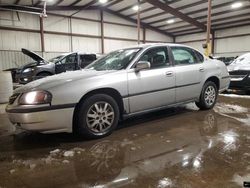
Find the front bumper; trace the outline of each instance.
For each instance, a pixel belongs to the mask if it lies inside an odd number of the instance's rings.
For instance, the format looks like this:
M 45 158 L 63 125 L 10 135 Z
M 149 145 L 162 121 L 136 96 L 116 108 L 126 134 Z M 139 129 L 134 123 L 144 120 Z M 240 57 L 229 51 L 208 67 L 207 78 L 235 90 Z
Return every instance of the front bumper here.
M 249 73 L 248 75 L 236 76 L 238 75 L 230 75 L 231 77 L 229 89 L 233 89 L 246 90 L 250 90 L 250 79 L 249 75 L 250 77 Z
M 15 125 L 20 127 L 25 130 L 40 132 L 45 133 L 69 132 L 72 132 L 72 128 L 73 118 L 74 108 L 65 108 L 40 111 L 37 107 L 35 108 L 37 112 L 33 111 L 32 108 L 28 109 L 26 108 L 22 113 L 22 109 L 13 107 L 9 104 L 6 108 L 6 111 L 8 115 L 10 122 Z M 28 112 L 29 110 L 34 112 Z
M 20 72 L 16 74 L 16 79 L 18 82 L 18 83 L 22 84 L 26 84 L 34 80 L 34 73 L 33 71 L 25 73 L 23 73 L 19 71 Z

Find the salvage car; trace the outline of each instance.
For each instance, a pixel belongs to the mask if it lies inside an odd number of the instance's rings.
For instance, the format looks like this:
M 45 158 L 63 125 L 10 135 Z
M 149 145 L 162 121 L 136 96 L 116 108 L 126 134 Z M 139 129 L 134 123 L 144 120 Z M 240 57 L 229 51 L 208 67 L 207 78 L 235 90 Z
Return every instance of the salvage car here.
M 230 73 L 231 80 L 230 84 L 229 89 L 244 90 L 249 93 L 250 91 L 250 53 L 245 53 L 247 54 L 244 54 L 235 59 L 228 67 L 229 75 Z
M 195 102 L 198 107 L 203 110 L 210 109 L 215 105 L 218 93 L 227 89 L 229 85 L 230 79 L 227 69 L 224 63 L 220 61 L 209 59 L 196 50 L 187 46 L 175 44 L 145 44 L 136 47 L 126 48 L 112 52 L 94 62 L 82 70 L 75 72 L 69 72 L 56 75 L 32 82 L 15 90 L 13 96 L 11 96 L 6 111 L 11 122 L 23 129 L 45 133 L 66 132 L 74 132 L 88 138 L 99 138 L 109 135 L 116 128 L 118 121 L 125 118 L 190 102 Z
M 16 70 L 16 78 L 20 84 L 25 84 L 34 80 L 60 73 L 68 71 L 74 71 L 83 68 L 93 62 L 97 58 L 96 54 L 88 54 L 76 52 L 63 54 L 53 58 L 47 61 L 42 57 L 35 53 L 26 49 L 22 49 L 22 52 L 34 60 L 34 62 L 25 65 Z

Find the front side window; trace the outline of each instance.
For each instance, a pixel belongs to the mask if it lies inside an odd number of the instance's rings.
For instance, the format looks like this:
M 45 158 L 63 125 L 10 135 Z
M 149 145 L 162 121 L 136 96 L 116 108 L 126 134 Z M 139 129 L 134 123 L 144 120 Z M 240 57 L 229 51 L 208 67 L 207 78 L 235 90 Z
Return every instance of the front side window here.
M 64 58 L 60 61 L 62 64 L 72 64 L 77 62 L 77 58 L 76 54 L 72 54 L 70 55 L 69 55 Z
M 142 48 L 132 48 L 130 49 L 124 49 L 115 51 L 110 53 L 104 57 L 100 59 L 99 59 L 88 66 L 87 65 L 86 69 L 93 69 L 98 71 L 109 70 L 121 70 L 126 68 L 134 58 L 136 55 L 141 49 Z
M 169 57 L 168 55 L 167 48 L 163 47 L 158 47 L 160 48 L 156 48 L 148 50 L 145 54 L 143 54 L 139 61 L 146 61 L 150 62 L 151 66 L 151 69 L 165 67 L 170 65 Z
M 185 47 L 171 47 L 172 52 L 175 63 L 175 65 L 186 65 L 198 63 L 196 56 L 193 50 Z

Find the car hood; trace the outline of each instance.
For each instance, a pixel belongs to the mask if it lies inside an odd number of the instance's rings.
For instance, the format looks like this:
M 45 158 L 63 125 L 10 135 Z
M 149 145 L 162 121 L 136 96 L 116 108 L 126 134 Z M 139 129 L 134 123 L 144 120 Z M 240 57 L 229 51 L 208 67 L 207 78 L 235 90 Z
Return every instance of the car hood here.
M 250 64 L 242 64 L 238 63 L 236 64 L 231 64 L 227 66 L 227 68 L 229 72 L 241 70 L 250 71 Z
M 34 67 L 38 65 L 38 63 L 36 62 L 32 62 L 30 63 L 29 63 L 19 67 L 18 69 L 20 70 L 24 70 L 25 69 Z
M 98 71 L 92 70 L 85 69 L 77 71 L 72 71 L 59 74 L 51 76 L 41 79 L 31 82 L 15 90 L 14 93 L 21 93 L 34 90 L 48 90 L 51 88 L 74 81 L 81 79 L 87 79 L 92 77 L 110 73 L 112 72 L 116 72 L 114 70 L 110 71 Z
M 22 53 L 28 56 L 33 59 L 33 60 L 38 62 L 43 61 L 44 61 L 46 60 L 34 52 L 31 51 L 26 49 L 22 48 Z

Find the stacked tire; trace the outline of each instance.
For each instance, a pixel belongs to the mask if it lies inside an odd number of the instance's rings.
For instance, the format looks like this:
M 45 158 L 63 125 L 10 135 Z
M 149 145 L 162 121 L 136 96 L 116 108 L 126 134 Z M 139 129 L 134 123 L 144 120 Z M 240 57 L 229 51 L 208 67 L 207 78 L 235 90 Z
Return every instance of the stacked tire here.
M 2 71 L 2 73 L 0 70 L 0 104 L 7 103 L 9 99 L 10 95 L 11 96 L 13 92 L 13 86 L 11 72 L 6 71 Z

